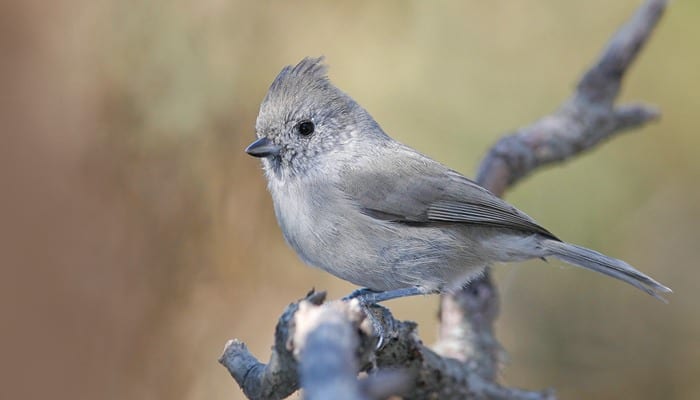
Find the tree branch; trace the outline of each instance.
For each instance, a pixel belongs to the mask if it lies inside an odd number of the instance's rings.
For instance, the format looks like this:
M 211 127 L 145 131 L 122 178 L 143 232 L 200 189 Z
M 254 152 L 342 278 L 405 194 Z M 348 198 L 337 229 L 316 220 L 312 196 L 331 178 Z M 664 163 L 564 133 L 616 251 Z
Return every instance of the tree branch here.
M 615 108 L 614 102 L 619 93 L 623 76 L 640 51 L 662 15 L 666 5 L 666 0 L 648 0 L 627 23 L 623 25 L 613 37 L 599 59 L 582 77 L 573 96 L 565 102 L 552 114 L 499 140 L 489 151 L 479 167 L 477 181 L 497 195 L 502 196 L 506 189 L 539 167 L 566 160 L 595 146 L 602 141 L 626 130 L 637 127 L 658 117 L 659 113 L 655 108 L 644 105 L 623 105 Z
M 309 293 L 306 298 L 288 306 L 278 322 L 272 354 L 268 364 L 261 364 L 239 340 L 229 341 L 220 360 L 250 399 L 278 399 L 286 397 L 298 389 L 300 378 L 307 399 L 341 398 L 346 399 L 378 399 L 399 393 L 406 399 L 441 398 L 540 400 L 554 398 L 552 391 L 534 392 L 502 387 L 496 383 L 501 349 L 492 328 L 499 308 L 497 291 L 487 270 L 484 275 L 459 292 L 442 296 L 440 315 L 441 322 L 439 338 L 434 351 L 425 346 L 417 335 L 414 322 L 395 320 L 389 310 L 380 306 L 373 306 L 370 311 L 388 335 L 384 346 L 376 351 L 371 326 L 355 301 L 324 303 L 325 293 Z M 619 29 L 594 65 L 583 75 L 574 94 L 553 113 L 500 139 L 488 152 L 478 169 L 477 182 L 501 197 L 506 190 L 539 167 L 563 161 L 588 150 L 620 132 L 640 126 L 659 117 L 658 110 L 645 105 L 615 105 L 623 76 L 646 42 L 667 6 L 665 0 L 647 0 L 633 17 Z M 362 380 L 357 379 L 358 372 L 371 372 L 370 376 Z
M 478 169 L 477 182 L 499 196 L 503 195 L 508 188 L 538 168 L 566 160 L 590 149 L 616 134 L 658 118 L 659 114 L 656 109 L 645 105 L 627 105 L 615 106 L 614 102 L 619 93 L 623 76 L 642 48 L 662 15 L 666 5 L 666 0 L 647 0 L 637 11 L 634 16 L 617 31 L 600 57 L 590 69 L 586 71 L 577 86 L 576 92 L 551 115 L 544 117 L 533 124 L 501 138 L 488 152 Z M 473 282 L 466 288 L 454 294 L 442 296 L 440 313 L 441 323 L 439 340 L 437 345 L 444 355 L 461 359 L 471 359 L 478 363 L 477 369 L 483 378 L 495 379 L 497 373 L 501 348 L 494 336 L 493 323 L 498 313 L 498 297 L 488 269 L 483 277 Z
M 438 355 L 422 343 L 415 331 L 416 325 L 411 321 L 397 321 L 385 307 L 373 306 L 371 310 L 388 334 L 386 344 L 375 352 L 376 340 L 357 301 L 333 301 L 321 304 L 324 294 L 313 294 L 289 306 L 278 323 L 275 344 L 270 361 L 267 365 L 259 363 L 239 341 L 229 341 L 219 361 L 226 367 L 250 399 L 277 399 L 286 397 L 298 388 L 299 380 L 287 371 L 299 372 L 307 399 L 341 398 L 350 400 L 369 399 L 382 399 L 392 394 L 401 394 L 405 399 L 444 398 L 476 399 L 486 397 L 531 400 L 552 398 L 549 392 L 531 392 L 503 387 L 474 373 L 470 364 Z M 356 377 L 358 372 L 372 372 L 371 377 L 359 382 Z
M 302 387 L 306 388 L 305 398 L 321 400 L 335 398 L 342 400 L 358 400 L 367 398 L 361 393 L 356 377 L 359 371 L 358 361 L 355 352 L 360 346 L 360 336 L 357 332 L 360 322 L 365 318 L 359 307 L 332 301 L 324 307 L 314 306 L 308 302 L 302 302 L 296 316 L 296 330 L 293 343 L 295 350 L 299 354 L 300 366 L 299 370 Z

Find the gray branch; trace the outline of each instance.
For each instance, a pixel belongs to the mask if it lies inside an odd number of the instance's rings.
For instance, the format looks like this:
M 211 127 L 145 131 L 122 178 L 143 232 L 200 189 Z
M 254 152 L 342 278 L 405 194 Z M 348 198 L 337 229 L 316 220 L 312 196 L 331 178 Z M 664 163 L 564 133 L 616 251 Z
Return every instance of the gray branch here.
M 471 364 L 439 355 L 423 344 L 415 331 L 416 326 L 413 322 L 396 320 L 386 308 L 373 305 L 371 312 L 383 326 L 388 336 L 382 349 L 376 350 L 376 339 L 372 334 L 372 329 L 357 301 L 333 301 L 321 304 L 324 294 L 313 294 L 289 306 L 278 323 L 275 342 L 270 361 L 267 365 L 259 363 L 240 341 L 230 341 L 219 360 L 229 371 L 250 399 L 275 399 L 284 398 L 299 388 L 298 372 L 307 399 L 341 398 L 350 400 L 369 399 L 382 399 L 397 393 L 408 399 L 443 398 L 477 399 L 486 398 L 501 398 L 529 400 L 554 398 L 550 392 L 532 392 L 502 387 L 474 372 Z M 370 376 L 362 381 L 357 379 L 358 372 L 372 372 Z
M 666 5 L 666 0 L 647 0 L 637 11 L 634 16 L 617 31 L 600 57 L 581 79 L 574 94 L 553 113 L 528 126 L 502 137 L 489 151 L 480 165 L 476 181 L 500 197 L 507 189 L 539 167 L 561 162 L 590 149 L 612 136 L 658 118 L 659 114 L 655 108 L 645 105 L 633 104 L 616 106 L 614 102 L 619 93 L 623 76 L 648 39 L 662 15 Z M 455 294 L 442 296 L 440 313 L 441 323 L 439 341 L 436 348 L 444 355 L 464 360 L 469 359 L 477 363 L 477 369 L 483 378 L 495 379 L 498 370 L 501 348 L 494 335 L 493 324 L 498 312 L 499 301 L 496 289 L 487 270 L 483 276 Z
M 615 106 L 614 102 L 619 93 L 623 76 L 646 42 L 663 13 L 666 5 L 666 0 L 647 0 L 630 20 L 619 29 L 594 65 L 584 73 L 572 97 L 563 103 L 557 111 L 524 128 L 502 138 L 490 149 L 478 170 L 477 181 L 497 195 L 502 196 L 506 189 L 539 167 L 563 161 L 592 148 L 604 140 L 657 118 L 659 114 L 655 108 L 640 104 Z
M 437 398 L 538 400 L 555 398 L 552 391 L 537 392 L 503 387 L 496 383 L 501 348 L 494 334 L 493 324 L 498 314 L 498 294 L 487 270 L 484 276 L 455 294 L 442 296 L 440 315 L 441 322 L 439 339 L 433 350 L 424 345 L 418 336 L 413 322 L 395 320 L 387 308 L 375 305 L 371 309 L 374 319 L 382 324 L 388 336 L 383 347 L 375 350 L 376 340 L 372 334 L 372 326 L 355 301 L 347 302 L 337 301 L 324 303 L 325 294 L 312 292 L 305 298 L 288 306 L 278 322 L 271 357 L 267 364 L 260 363 L 239 340 L 229 341 L 220 359 L 249 399 L 282 399 L 297 391 L 301 382 L 305 398 L 380 399 L 396 393 L 407 399 Z M 642 125 L 659 117 L 658 111 L 652 107 L 639 104 L 615 105 L 623 76 L 651 34 L 666 6 L 665 0 L 647 0 L 630 20 L 614 35 L 598 60 L 582 77 L 574 94 L 553 113 L 500 139 L 489 151 L 480 166 L 476 181 L 501 197 L 507 189 L 539 167 L 564 161 L 597 145 L 616 134 Z M 356 378 L 361 371 L 370 374 L 364 379 Z
M 311 400 L 337 399 L 342 400 L 352 400 L 369 399 L 367 392 L 374 388 L 370 385 L 361 386 L 358 382 L 357 375 L 360 370 L 359 360 L 368 360 L 372 353 L 375 344 L 369 325 L 360 326 L 366 317 L 358 302 L 348 302 L 336 301 L 318 305 L 303 300 L 295 317 L 295 330 L 291 344 L 300 364 L 299 371 L 302 386 L 305 390 L 305 398 Z

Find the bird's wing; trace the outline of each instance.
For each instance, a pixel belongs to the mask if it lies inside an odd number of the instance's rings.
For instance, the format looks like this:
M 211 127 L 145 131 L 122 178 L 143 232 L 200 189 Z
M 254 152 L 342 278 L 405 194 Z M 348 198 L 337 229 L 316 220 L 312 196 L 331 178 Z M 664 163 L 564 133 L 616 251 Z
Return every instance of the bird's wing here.
M 344 172 L 340 183 L 341 189 L 351 200 L 356 202 L 364 213 L 378 219 L 411 224 L 459 223 L 498 227 L 540 234 L 553 239 L 557 239 L 552 233 L 537 224 L 533 219 L 497 197 L 479 185 L 433 160 L 411 150 L 402 148 L 378 158 L 367 159 Z

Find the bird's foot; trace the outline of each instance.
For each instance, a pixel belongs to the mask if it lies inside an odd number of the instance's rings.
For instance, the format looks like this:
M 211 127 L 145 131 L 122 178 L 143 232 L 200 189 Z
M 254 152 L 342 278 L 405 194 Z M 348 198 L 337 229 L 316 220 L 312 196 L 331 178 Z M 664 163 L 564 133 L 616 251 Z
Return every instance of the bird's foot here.
M 398 298 L 426 294 L 425 289 L 418 287 L 410 287 L 385 291 L 377 291 L 367 288 L 359 288 L 343 298 L 345 302 L 356 298 L 368 319 L 372 327 L 375 336 L 378 338 L 377 349 L 381 349 L 384 345 L 389 334 L 382 320 L 380 320 L 380 314 L 388 311 L 381 307 L 377 306 L 377 303 Z
M 375 349 L 378 350 L 382 349 L 391 335 L 391 328 L 386 328 L 386 322 L 391 320 L 384 318 L 385 314 L 389 312 L 388 310 L 374 303 L 368 303 L 361 297 L 357 297 L 359 304 L 367 319 L 367 321 L 371 327 L 373 336 L 377 338 L 377 341 Z

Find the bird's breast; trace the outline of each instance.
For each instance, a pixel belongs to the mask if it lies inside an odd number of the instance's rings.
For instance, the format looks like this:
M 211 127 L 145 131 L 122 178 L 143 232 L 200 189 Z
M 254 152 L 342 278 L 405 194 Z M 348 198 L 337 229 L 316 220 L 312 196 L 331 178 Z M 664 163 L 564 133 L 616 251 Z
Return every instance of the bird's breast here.
M 285 239 L 288 243 L 306 263 L 316 266 L 321 267 L 323 253 L 329 251 L 323 247 L 329 241 L 328 237 L 333 235 L 335 222 L 329 216 L 326 210 L 334 208 L 326 189 L 311 181 L 298 180 L 275 184 L 270 186 L 277 219 Z

